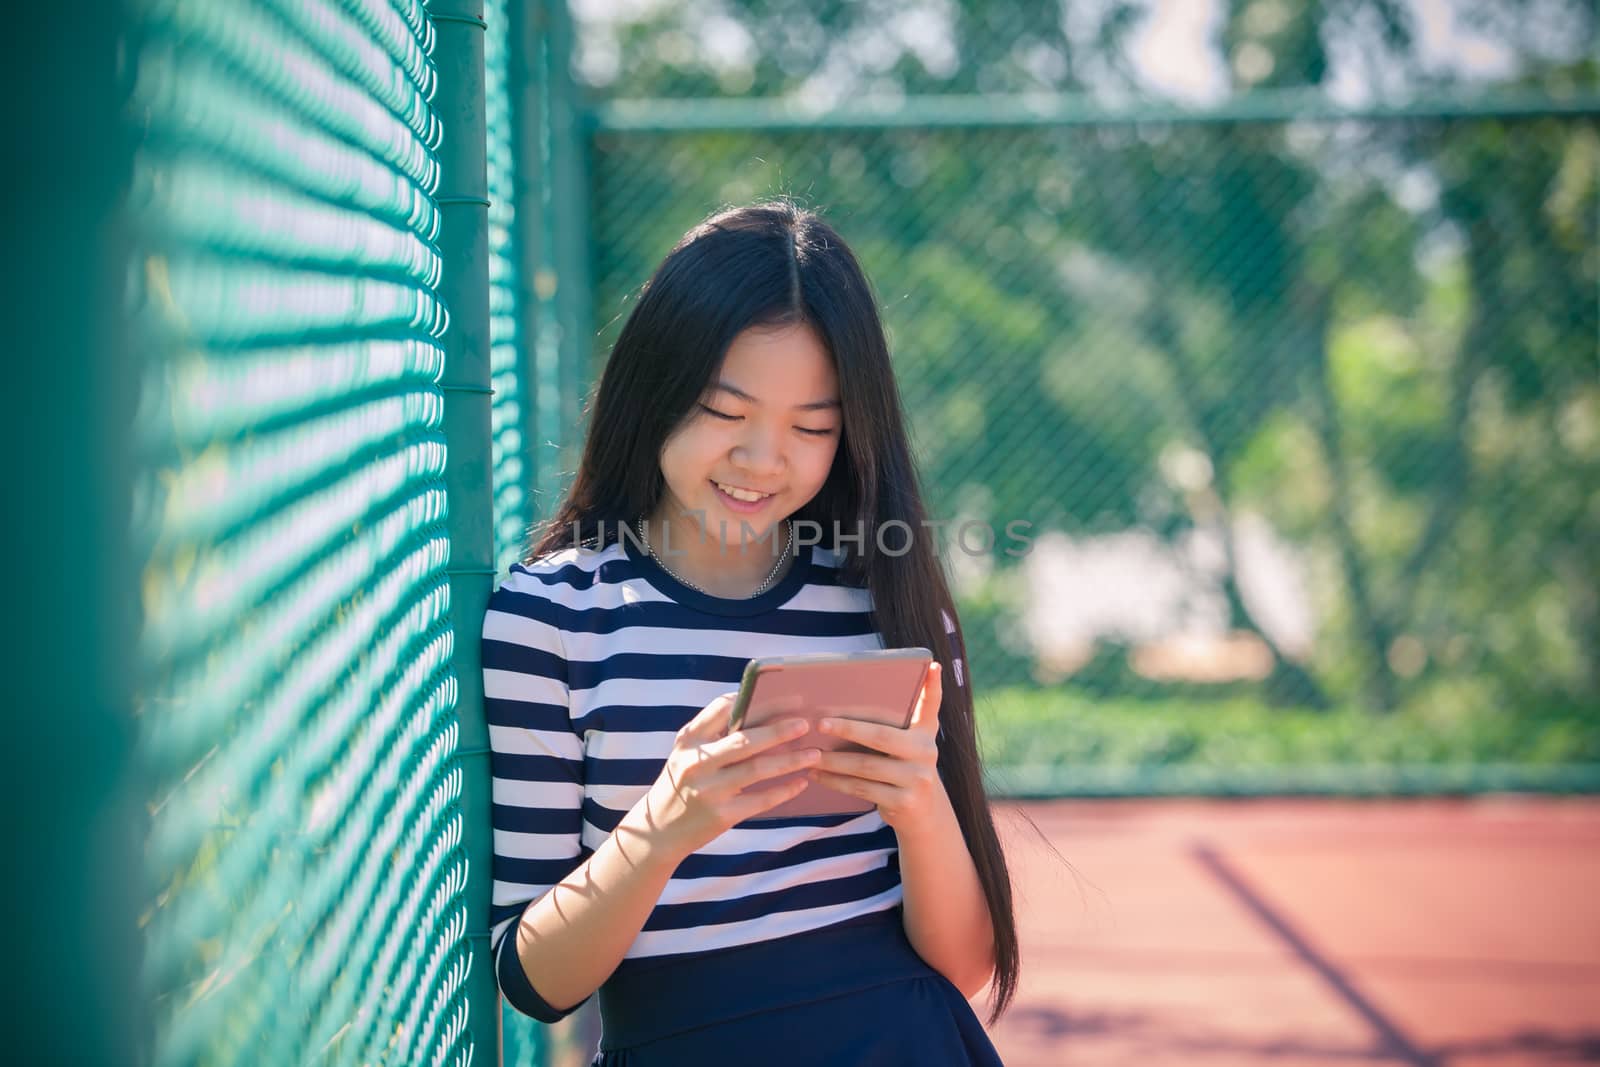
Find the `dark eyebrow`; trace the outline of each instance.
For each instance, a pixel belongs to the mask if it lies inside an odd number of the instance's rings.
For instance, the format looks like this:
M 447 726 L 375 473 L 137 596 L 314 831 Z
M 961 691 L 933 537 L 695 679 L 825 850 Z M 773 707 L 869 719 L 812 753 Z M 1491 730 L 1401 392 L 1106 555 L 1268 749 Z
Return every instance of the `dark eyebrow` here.
M 727 392 L 747 402 L 759 404 L 757 399 L 728 382 L 718 380 L 713 389 Z M 840 407 L 839 400 L 821 400 L 795 405 L 795 410 L 802 410 L 806 411 L 836 408 Z

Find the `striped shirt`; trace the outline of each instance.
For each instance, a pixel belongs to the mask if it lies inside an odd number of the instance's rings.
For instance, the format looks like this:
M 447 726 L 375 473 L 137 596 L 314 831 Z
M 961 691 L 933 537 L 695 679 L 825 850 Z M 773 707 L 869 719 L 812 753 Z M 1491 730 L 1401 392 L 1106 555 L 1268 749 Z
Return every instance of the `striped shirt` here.
M 485 701 L 491 740 L 494 854 L 491 945 L 502 990 L 515 1008 L 548 1022 L 561 1016 L 531 990 L 509 935 L 523 911 L 597 849 L 657 777 L 681 727 L 717 696 L 737 690 L 747 662 L 754 657 L 881 649 L 884 641 L 873 626 L 869 591 L 846 583 L 831 549 L 809 546 L 772 589 L 748 600 L 713 597 L 682 584 L 627 537 L 602 549 L 566 549 L 515 567 L 493 596 L 484 622 L 482 654 Z M 618 969 L 642 959 L 721 949 L 813 930 L 900 905 L 902 895 L 895 836 L 875 810 L 863 814 L 749 820 L 728 830 L 680 863 Z

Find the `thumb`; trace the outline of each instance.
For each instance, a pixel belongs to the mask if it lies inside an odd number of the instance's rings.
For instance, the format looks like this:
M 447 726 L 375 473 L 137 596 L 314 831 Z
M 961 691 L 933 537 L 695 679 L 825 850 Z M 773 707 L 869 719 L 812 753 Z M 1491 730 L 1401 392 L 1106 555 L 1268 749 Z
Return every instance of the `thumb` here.
M 737 698 L 737 690 L 719 695 L 698 712 L 684 728 L 683 733 L 687 737 L 701 743 L 717 739 L 726 734 L 732 708 Z
M 914 729 L 920 728 L 937 731 L 942 699 L 942 666 L 938 660 L 933 660 L 930 664 L 924 677 L 923 687 L 914 706 L 910 727 Z

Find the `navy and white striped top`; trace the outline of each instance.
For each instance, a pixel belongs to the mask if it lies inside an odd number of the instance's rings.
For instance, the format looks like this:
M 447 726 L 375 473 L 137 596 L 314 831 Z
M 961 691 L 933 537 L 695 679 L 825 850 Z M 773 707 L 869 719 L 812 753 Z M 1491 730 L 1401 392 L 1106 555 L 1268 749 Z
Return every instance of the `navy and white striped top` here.
M 494 853 L 491 944 L 502 989 L 513 1006 L 540 1019 L 559 1017 L 530 990 L 508 934 L 524 910 L 597 848 L 658 775 L 680 728 L 718 695 L 736 691 L 749 659 L 764 656 L 880 649 L 867 589 L 846 584 L 833 551 L 812 545 L 772 588 L 748 600 L 713 597 L 682 584 L 627 537 L 602 549 L 566 549 L 515 567 L 491 599 L 483 630 L 484 689 L 492 752 Z M 899 905 L 902 896 L 895 836 L 875 810 L 864 814 L 747 820 L 682 861 L 622 962 L 731 947 L 812 930 Z

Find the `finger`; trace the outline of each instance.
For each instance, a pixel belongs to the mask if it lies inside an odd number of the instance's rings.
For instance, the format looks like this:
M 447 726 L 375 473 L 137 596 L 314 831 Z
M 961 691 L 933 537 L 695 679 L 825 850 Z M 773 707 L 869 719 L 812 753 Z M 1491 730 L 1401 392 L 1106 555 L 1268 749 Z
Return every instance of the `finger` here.
M 808 769 L 816 765 L 820 757 L 820 750 L 815 748 L 804 748 L 768 754 L 744 760 L 725 768 L 718 774 L 719 784 L 725 784 L 734 791 L 741 791 L 758 782 L 795 771 Z
M 819 769 L 812 772 L 813 781 L 839 792 L 865 799 L 878 806 L 893 806 L 893 802 L 899 794 L 896 787 L 883 783 L 860 778 L 823 771 Z
M 903 787 L 911 786 L 918 775 L 915 766 L 903 759 L 861 752 L 833 751 L 823 753 L 816 765 L 819 771 L 865 779 Z
M 717 696 L 690 719 L 679 733 L 683 739 L 702 744 L 725 735 L 732 706 L 737 698 L 737 692 L 729 692 Z
M 789 782 L 743 791 L 731 806 L 736 816 L 735 821 L 740 822 L 757 816 L 802 793 L 811 784 L 807 777 L 799 777 Z
M 802 736 L 809 731 L 809 723 L 802 719 L 787 719 L 746 730 L 739 730 L 700 746 L 704 756 L 719 765 L 737 762 Z
M 915 734 L 908 730 L 882 724 L 846 718 L 826 718 L 818 721 L 817 728 L 823 734 L 860 744 L 885 754 L 902 758 L 915 758 L 926 742 L 922 732 Z
M 930 664 L 918 701 L 914 707 L 909 729 L 914 730 L 928 730 L 937 731 L 939 710 L 942 702 L 942 665 L 936 660 Z

